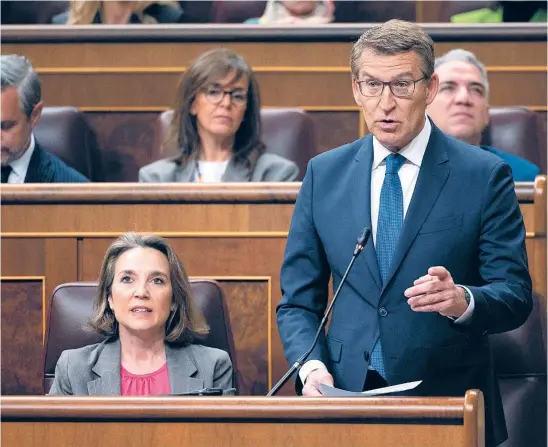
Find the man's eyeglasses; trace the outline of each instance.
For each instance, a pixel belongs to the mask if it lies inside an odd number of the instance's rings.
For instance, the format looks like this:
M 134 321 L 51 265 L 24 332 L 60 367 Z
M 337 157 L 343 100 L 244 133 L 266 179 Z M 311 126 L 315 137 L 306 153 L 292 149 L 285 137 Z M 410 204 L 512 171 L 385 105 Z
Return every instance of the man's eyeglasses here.
M 392 93 L 395 97 L 403 98 L 412 96 L 415 90 L 415 84 L 418 82 L 429 78 L 424 76 L 416 80 L 409 80 L 405 79 L 386 82 L 379 81 L 374 79 L 368 80 L 357 81 L 360 92 L 363 96 L 370 97 L 378 97 L 382 95 L 385 86 L 389 86 Z
M 216 86 L 211 86 L 206 89 L 205 94 L 206 99 L 211 103 L 217 105 L 221 103 L 226 95 L 229 95 L 232 104 L 237 107 L 242 107 L 246 105 L 247 101 L 247 93 L 243 89 L 239 88 L 232 90 L 224 90 L 223 88 Z

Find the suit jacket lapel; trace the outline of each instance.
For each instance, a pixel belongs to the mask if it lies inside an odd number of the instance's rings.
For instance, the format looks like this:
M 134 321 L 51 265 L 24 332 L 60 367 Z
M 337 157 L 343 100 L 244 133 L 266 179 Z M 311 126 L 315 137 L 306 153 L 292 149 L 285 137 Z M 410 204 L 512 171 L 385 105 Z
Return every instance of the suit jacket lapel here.
M 195 175 L 195 161 L 190 161 L 184 165 L 178 164 L 180 163 L 175 162 L 176 164 L 174 170 L 174 175 L 172 181 L 175 182 L 193 182 Z
M 121 355 L 120 352 L 120 341 L 117 339 L 111 342 L 106 342 L 102 351 L 99 355 L 97 361 L 91 370 L 100 378 L 87 383 L 89 395 L 121 395 L 120 376 Z
M 351 197 L 354 197 L 356 202 L 353 208 L 355 213 L 354 220 L 354 232 L 357 238 L 366 226 L 371 228 L 371 181 L 373 158 L 373 140 L 370 134 L 364 141 L 361 148 L 356 155 L 354 167 L 356 171 L 355 175 L 350 176 L 353 180 L 356 179 L 351 186 Z M 357 259 L 356 263 L 365 262 L 379 290 L 381 289 L 381 281 L 372 235 L 368 241 L 361 256 Z
M 249 182 L 251 178 L 251 173 L 248 167 L 241 163 L 236 164 L 233 158 L 231 158 L 228 164 L 225 172 L 222 177 L 222 181 L 229 182 Z
M 203 379 L 193 377 L 198 371 L 192 355 L 191 350 L 187 347 L 173 347 L 166 344 L 166 354 L 171 392 L 173 394 L 179 394 L 202 389 L 204 388 L 204 383 Z
M 449 176 L 450 169 L 444 135 L 432 122 L 432 131 L 420 169 L 418 178 L 406 216 L 404 220 L 401 234 L 396 247 L 389 275 L 383 290 L 384 291 L 399 267 L 423 224 L 430 212 Z
M 25 178 L 25 183 L 45 183 L 50 181 L 51 174 L 51 164 L 38 144 L 38 143 L 35 139 L 35 147 L 28 166 L 27 171 Z

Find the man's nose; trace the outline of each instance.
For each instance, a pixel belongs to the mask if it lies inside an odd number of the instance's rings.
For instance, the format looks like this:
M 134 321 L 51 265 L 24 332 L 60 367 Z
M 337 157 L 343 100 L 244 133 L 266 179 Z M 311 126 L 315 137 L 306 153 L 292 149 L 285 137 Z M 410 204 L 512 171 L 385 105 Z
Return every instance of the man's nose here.
M 395 99 L 388 85 L 385 85 L 380 97 L 379 103 L 379 107 L 384 111 L 388 111 L 392 109 L 394 107 L 395 103 Z
M 471 103 L 471 98 L 470 93 L 467 87 L 466 86 L 462 86 L 457 89 L 457 90 L 455 94 L 455 102 L 458 104 L 463 104 L 470 105 Z

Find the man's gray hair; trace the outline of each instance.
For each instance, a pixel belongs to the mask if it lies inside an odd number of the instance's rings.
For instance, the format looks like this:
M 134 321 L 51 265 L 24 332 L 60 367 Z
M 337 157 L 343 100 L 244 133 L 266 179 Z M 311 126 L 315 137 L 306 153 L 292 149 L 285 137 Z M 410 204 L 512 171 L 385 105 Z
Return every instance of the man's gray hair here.
M 0 55 L 1 86 L 2 92 L 7 88 L 12 87 L 16 87 L 18 91 L 18 95 L 21 109 L 27 117 L 30 117 L 34 108 L 41 100 L 41 82 L 37 74 L 34 70 L 29 60 L 23 56 L 13 54 L 9 55 Z
M 457 61 L 460 62 L 464 62 L 468 63 L 477 67 L 481 75 L 483 85 L 485 89 L 486 97 L 488 97 L 489 93 L 489 86 L 487 72 L 485 67 L 477 58 L 474 53 L 463 49 L 454 49 L 440 57 L 435 60 L 435 69 L 446 63 Z
M 423 76 L 429 79 L 432 75 L 434 71 L 434 44 L 430 36 L 421 27 L 414 23 L 396 19 L 392 19 L 382 24 L 376 25 L 364 32 L 353 46 L 351 53 L 350 62 L 352 76 L 357 79 L 359 75 L 359 62 L 363 52 L 367 49 L 372 50 L 375 54 L 384 55 L 392 55 L 404 53 L 412 51 L 416 53 L 420 60 Z

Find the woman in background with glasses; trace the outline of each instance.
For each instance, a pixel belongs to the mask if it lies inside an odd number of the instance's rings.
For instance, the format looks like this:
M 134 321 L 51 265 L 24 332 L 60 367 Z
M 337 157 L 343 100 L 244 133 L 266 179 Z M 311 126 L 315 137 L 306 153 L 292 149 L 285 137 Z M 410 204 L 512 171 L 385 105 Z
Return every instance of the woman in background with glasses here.
M 190 66 L 181 79 L 175 108 L 169 134 L 163 150 L 169 152 L 179 151 L 177 156 L 155 162 L 142 168 L 139 173 L 139 181 L 144 182 L 200 182 L 293 181 L 298 177 L 298 168 L 294 163 L 275 154 L 265 153 L 265 147 L 261 140 L 260 102 L 258 85 L 250 68 L 243 58 L 231 50 L 219 48 L 204 53 Z

